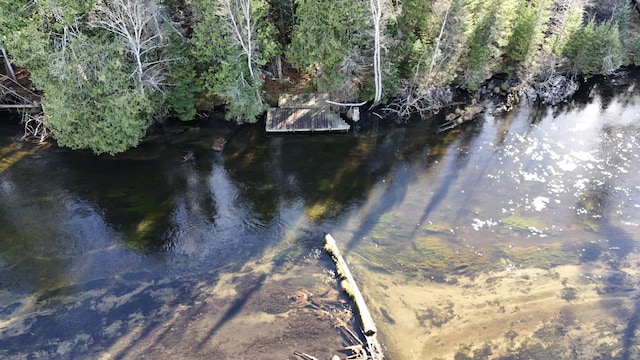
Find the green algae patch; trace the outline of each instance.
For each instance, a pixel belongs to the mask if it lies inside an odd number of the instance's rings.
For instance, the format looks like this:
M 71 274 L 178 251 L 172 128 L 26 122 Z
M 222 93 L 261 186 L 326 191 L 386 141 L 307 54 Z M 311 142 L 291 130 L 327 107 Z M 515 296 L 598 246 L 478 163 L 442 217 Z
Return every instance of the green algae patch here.
M 541 230 L 545 228 L 545 224 L 543 220 L 539 218 L 535 217 L 524 217 L 517 215 L 512 215 L 502 219 L 501 223 L 503 227 L 508 230 L 530 230 L 532 229 Z
M 424 228 L 427 232 L 436 233 L 450 233 L 454 226 L 448 223 L 440 222 L 436 223 L 427 224 Z
M 433 235 L 426 235 L 402 242 L 397 242 L 388 246 L 380 245 L 375 242 L 370 246 L 362 247 L 358 255 L 365 259 L 368 268 L 383 273 L 393 273 L 397 272 L 430 280 L 439 283 L 453 281 L 451 275 L 467 275 L 479 270 L 496 267 L 495 262 L 491 261 L 489 256 L 485 256 L 481 253 L 470 248 L 457 245 L 439 236 Z
M 309 218 L 316 221 L 336 216 L 343 210 L 343 205 L 336 201 L 332 199 L 328 199 L 323 201 L 319 201 L 309 205 L 306 208 L 306 213 Z
M 499 244 L 498 249 L 503 255 L 503 257 L 508 259 L 519 267 L 549 269 L 555 266 L 573 264 L 579 264 L 579 256 L 568 251 L 559 243 L 541 245 L 528 247 L 508 246 L 504 244 Z
M 125 241 L 125 246 L 133 250 L 145 252 L 163 245 L 163 244 L 156 241 L 160 238 L 156 235 L 164 229 L 167 224 L 168 207 L 169 203 L 165 201 L 161 204 L 155 206 L 152 210 L 148 212 L 138 221 L 134 224 L 129 235 Z M 134 214 L 139 215 L 142 213 L 135 211 Z M 137 207 L 146 207 L 142 204 Z
M 82 290 L 77 285 L 73 284 L 74 285 L 64 285 L 45 291 L 37 297 L 36 302 L 47 302 L 59 297 L 69 297 L 77 294 Z
M 368 237 L 377 244 L 395 248 L 400 252 L 405 245 L 406 233 L 400 225 L 400 217 L 392 213 L 384 213 L 378 218 L 374 227 L 370 232 Z
M 20 145 L 12 144 L 5 148 L 0 148 L 0 173 L 2 173 L 9 168 L 22 159 L 26 156 L 31 154 L 33 152 L 29 151 L 21 150 Z
M 330 192 L 334 189 L 334 185 L 332 180 L 328 179 L 322 179 L 319 181 L 318 190 L 320 192 Z
M 268 184 L 263 184 L 257 187 L 256 191 L 262 191 L 260 192 L 269 191 L 273 191 L 277 189 L 276 184 L 272 183 L 266 183 Z
M 591 219 L 585 219 L 583 223 L 583 227 L 585 231 L 597 232 L 600 231 L 600 227 L 598 223 L 595 221 Z
M 311 274 L 313 275 L 299 276 L 290 278 L 285 281 L 286 286 L 293 289 L 312 289 L 314 290 L 319 287 L 324 286 L 325 282 L 325 276 L 323 275 Z
M 423 236 L 415 239 L 413 245 L 413 251 L 409 256 L 416 266 L 427 269 L 440 269 L 446 271 L 460 272 L 460 270 L 468 270 L 473 266 L 478 264 L 474 259 L 473 252 L 466 250 L 457 250 L 453 248 L 446 242 L 439 237 L 435 236 Z

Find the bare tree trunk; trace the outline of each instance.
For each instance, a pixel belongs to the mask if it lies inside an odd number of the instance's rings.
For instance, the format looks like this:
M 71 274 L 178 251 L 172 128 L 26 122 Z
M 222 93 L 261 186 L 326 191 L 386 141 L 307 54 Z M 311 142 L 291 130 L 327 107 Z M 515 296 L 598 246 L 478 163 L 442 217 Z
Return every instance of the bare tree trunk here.
M 146 86 L 159 90 L 167 73 L 163 68 L 165 64 L 176 59 L 165 59 L 158 53 L 160 49 L 166 46 L 166 34 L 158 15 L 160 8 L 154 0 L 101 0 L 96 6 L 92 21 L 93 26 L 107 30 L 120 37 L 127 48 L 135 63 L 135 70 L 133 74 L 139 87 L 142 88 Z
M 5 70 L 8 77 L 15 82 L 17 82 L 14 71 L 7 53 L 3 46 L 1 49 L 4 62 Z
M 280 55 L 279 54 L 276 58 L 277 75 L 278 79 L 283 79 L 284 77 L 283 73 L 282 60 L 282 56 Z
M 428 73 L 427 74 L 427 81 L 430 81 L 433 69 L 439 49 L 442 38 L 443 37 L 446 24 L 450 9 L 451 9 L 451 4 L 447 9 L 441 27 L 440 31 L 433 53 L 430 64 Z
M 376 103 L 380 101 L 382 96 L 382 81 L 381 58 L 381 33 L 382 11 L 382 0 L 370 0 L 370 8 L 372 16 L 372 20 L 374 29 L 374 57 L 373 61 L 375 90 L 374 101 Z
M 228 24 L 235 35 L 237 40 L 247 57 L 247 63 L 250 75 L 253 79 L 255 75 L 253 67 L 254 56 L 253 39 L 254 25 L 251 14 L 250 0 L 222 0 L 222 16 L 228 20 Z M 239 10 L 240 19 L 239 20 L 236 10 Z

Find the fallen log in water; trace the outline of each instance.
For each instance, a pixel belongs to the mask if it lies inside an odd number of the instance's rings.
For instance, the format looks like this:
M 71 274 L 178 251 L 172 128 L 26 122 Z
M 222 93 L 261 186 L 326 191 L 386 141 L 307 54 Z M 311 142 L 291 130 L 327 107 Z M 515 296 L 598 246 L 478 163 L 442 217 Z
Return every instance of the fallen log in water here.
M 369 355 L 369 359 L 382 359 L 383 357 L 376 335 L 377 329 L 363 297 L 349 269 L 347 264 L 341 255 L 334 238 L 329 233 L 325 237 L 325 249 L 332 257 L 336 265 L 337 271 L 342 279 L 341 285 L 343 289 L 353 300 L 357 309 L 362 325 L 362 330 L 367 342 L 366 348 Z
M 360 314 L 360 321 L 362 321 L 362 330 L 365 335 L 370 336 L 376 333 L 377 329 L 372 317 L 357 284 L 346 263 L 340 254 L 336 241 L 331 234 L 328 234 L 324 237 L 325 243 L 324 249 L 332 256 L 335 261 L 338 273 L 342 279 L 342 288 L 352 299 L 358 309 L 358 313 Z

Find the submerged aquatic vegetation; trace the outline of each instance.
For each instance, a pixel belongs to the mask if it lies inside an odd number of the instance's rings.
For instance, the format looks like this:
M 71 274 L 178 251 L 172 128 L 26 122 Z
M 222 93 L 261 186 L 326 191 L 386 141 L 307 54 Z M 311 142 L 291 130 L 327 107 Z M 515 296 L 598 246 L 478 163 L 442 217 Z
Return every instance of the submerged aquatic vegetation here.
M 169 203 L 165 201 L 150 208 L 150 203 L 145 203 L 137 204 L 134 209 L 130 209 L 127 212 L 136 217 L 143 216 L 140 220 L 132 224 L 132 228 L 130 233 L 125 240 L 125 246 L 133 250 L 146 252 L 163 245 L 160 243 L 156 243 L 157 239 L 156 234 L 166 228 L 167 224 L 167 217 L 170 212 Z
M 496 267 L 490 256 L 483 256 L 482 252 L 477 251 L 472 248 L 458 245 L 456 241 L 447 240 L 442 235 L 431 235 L 417 236 L 412 241 L 381 244 L 372 241 L 371 246 L 362 247 L 359 255 L 366 259 L 368 267 L 386 272 L 396 272 L 409 274 L 413 277 L 418 276 L 438 283 L 455 282 L 455 278 L 446 276 L 447 274 L 458 275 L 468 275 L 478 271 Z
M 432 269 L 440 269 L 449 272 L 460 272 L 457 270 L 468 270 L 475 265 L 485 262 L 479 260 L 473 253 L 467 249 L 453 249 L 451 242 L 447 242 L 440 237 L 436 236 L 423 236 L 415 239 L 413 245 L 414 252 L 410 254 L 409 259 L 413 261 L 415 265 L 421 268 Z
M 568 264 L 579 264 L 579 257 L 574 253 L 564 248 L 561 243 L 553 243 L 551 244 L 541 244 L 536 246 L 524 247 L 520 247 L 503 244 L 498 244 L 498 251 L 502 253 L 502 257 L 506 258 L 517 266 L 527 268 L 531 267 L 535 268 L 548 269 L 556 266 Z
M 343 205 L 336 201 L 332 199 L 325 199 L 327 200 L 318 201 L 311 204 L 307 206 L 306 212 L 309 218 L 317 221 L 335 216 L 343 209 Z
M 512 215 L 504 218 L 500 221 L 504 229 L 511 230 L 520 230 L 518 231 L 535 229 L 540 230 L 544 229 L 545 225 L 543 220 L 537 217 L 524 217 L 516 215 Z

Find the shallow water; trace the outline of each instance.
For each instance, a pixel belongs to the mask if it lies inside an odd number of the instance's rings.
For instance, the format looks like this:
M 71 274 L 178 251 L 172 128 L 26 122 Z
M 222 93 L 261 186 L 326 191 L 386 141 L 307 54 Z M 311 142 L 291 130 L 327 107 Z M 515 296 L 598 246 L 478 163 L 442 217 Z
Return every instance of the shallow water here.
M 350 304 L 339 290 L 332 263 L 322 249 L 324 233 L 334 234 L 372 309 L 388 359 L 511 359 L 519 358 L 632 359 L 640 354 L 636 337 L 640 309 L 638 240 L 640 219 L 640 107 L 637 80 L 591 83 L 576 100 L 553 109 L 525 104 L 508 114 L 487 114 L 470 125 L 436 136 L 432 124 L 418 123 L 400 127 L 371 122 L 351 134 L 267 136 L 259 125 L 235 128 L 219 121 L 168 125 L 169 137 L 156 136 L 123 155 L 109 157 L 9 141 L 18 129 L 6 121 L 0 128 L 0 356 L 7 358 L 60 358 L 131 359 L 136 358 L 295 359 L 294 350 L 325 358 L 335 353 L 345 357 L 346 337 L 335 325 L 343 321 L 355 330 L 357 324 L 349 315 Z M 216 135 L 230 138 L 221 154 L 208 149 Z M 187 150 L 195 152 L 195 161 L 181 161 Z

